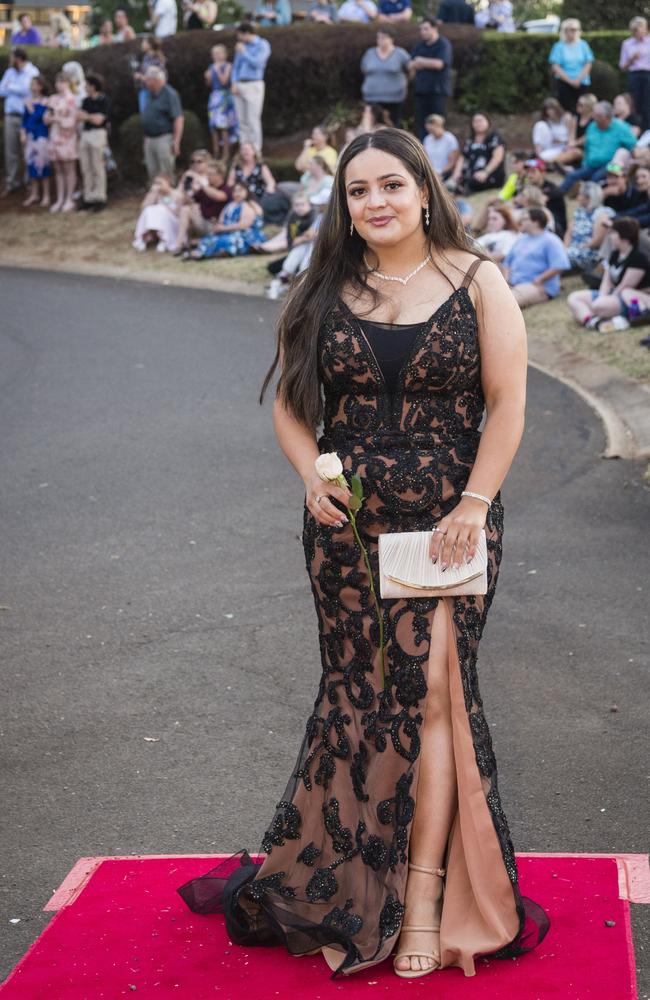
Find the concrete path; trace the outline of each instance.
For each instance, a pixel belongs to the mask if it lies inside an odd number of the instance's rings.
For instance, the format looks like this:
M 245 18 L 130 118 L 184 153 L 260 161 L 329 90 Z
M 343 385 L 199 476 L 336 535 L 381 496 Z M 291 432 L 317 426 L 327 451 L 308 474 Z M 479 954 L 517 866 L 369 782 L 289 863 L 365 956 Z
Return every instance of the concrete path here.
M 274 441 L 269 408 L 256 405 L 258 386 L 272 356 L 275 303 L 230 295 L 40 273 L 3 271 L 0 347 L 1 659 L 0 978 L 4 977 L 50 918 L 40 909 L 77 859 L 82 855 L 256 850 L 295 761 L 319 679 L 316 622 L 301 549 L 302 489 Z M 502 574 L 480 653 L 482 689 L 500 766 L 500 785 L 516 848 L 521 851 L 643 852 L 648 850 L 647 772 L 649 497 L 641 463 L 602 460 L 604 429 L 584 401 L 567 387 L 531 369 L 526 437 L 503 491 L 506 514 Z M 642 997 L 650 994 L 647 953 L 648 907 L 635 907 L 634 922 Z

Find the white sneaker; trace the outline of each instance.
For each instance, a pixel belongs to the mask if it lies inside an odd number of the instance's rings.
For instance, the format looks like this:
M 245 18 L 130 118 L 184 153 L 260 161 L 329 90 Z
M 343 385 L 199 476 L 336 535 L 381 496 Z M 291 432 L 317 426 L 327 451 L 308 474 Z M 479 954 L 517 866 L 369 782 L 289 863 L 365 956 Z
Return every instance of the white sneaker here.
M 599 332 L 610 333 L 629 329 L 630 324 L 626 318 L 620 315 L 612 318 L 612 319 L 602 322 L 598 328 Z
M 168 250 L 167 246 L 164 241 L 159 241 L 157 244 L 156 249 L 158 253 L 164 253 Z
M 132 246 L 136 251 L 141 252 L 146 251 L 146 246 L 145 242 L 141 239 L 134 239 L 132 242 Z
M 270 283 L 268 289 L 267 293 L 267 297 L 272 300 L 278 299 L 281 293 L 282 283 L 278 278 L 273 278 Z

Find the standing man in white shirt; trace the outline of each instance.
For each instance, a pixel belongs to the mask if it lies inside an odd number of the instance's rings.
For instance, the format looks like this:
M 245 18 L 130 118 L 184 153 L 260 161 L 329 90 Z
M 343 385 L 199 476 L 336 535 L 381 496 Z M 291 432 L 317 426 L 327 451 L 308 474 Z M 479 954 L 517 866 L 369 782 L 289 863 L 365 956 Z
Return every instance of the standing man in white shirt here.
M 25 49 L 17 47 L 11 53 L 9 66 L 0 82 L 0 98 L 4 98 L 4 144 L 5 184 L 3 194 L 5 196 L 21 188 L 24 182 L 24 164 L 21 139 L 22 118 L 25 108 L 25 100 L 30 96 L 32 78 L 39 75 L 39 71 L 29 60 Z
M 176 0 L 149 0 L 149 5 L 150 17 L 155 37 L 162 38 L 176 34 L 178 21 L 178 10 Z

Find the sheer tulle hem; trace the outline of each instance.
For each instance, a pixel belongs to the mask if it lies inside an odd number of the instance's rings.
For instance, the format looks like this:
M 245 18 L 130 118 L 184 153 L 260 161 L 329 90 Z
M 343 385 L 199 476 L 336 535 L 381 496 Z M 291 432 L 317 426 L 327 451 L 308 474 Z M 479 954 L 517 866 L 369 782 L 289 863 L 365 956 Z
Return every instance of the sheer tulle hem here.
M 375 962 L 386 941 L 379 942 L 375 956 L 363 959 L 351 939 L 339 929 L 309 922 L 282 906 L 281 899 L 272 900 L 267 892 L 256 904 L 257 912 L 245 906 L 250 901 L 241 899 L 241 890 L 253 882 L 261 867 L 262 862 L 254 862 L 246 849 L 241 849 L 202 875 L 188 881 L 176 889 L 190 910 L 200 915 L 223 914 L 228 934 L 234 944 L 250 946 L 284 945 L 291 955 L 304 955 L 318 947 L 337 946 L 344 949 L 343 959 L 330 978 L 334 978 L 354 964 L 354 971 Z M 515 938 L 504 947 L 493 953 L 475 957 L 512 958 L 532 950 L 542 941 L 549 929 L 549 919 L 542 907 L 527 897 L 521 897 L 518 909 L 521 927 Z

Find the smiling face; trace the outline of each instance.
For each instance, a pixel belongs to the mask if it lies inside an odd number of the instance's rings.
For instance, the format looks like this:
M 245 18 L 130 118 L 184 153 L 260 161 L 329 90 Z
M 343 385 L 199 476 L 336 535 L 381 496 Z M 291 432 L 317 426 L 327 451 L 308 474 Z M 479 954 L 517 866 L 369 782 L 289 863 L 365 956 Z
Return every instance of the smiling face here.
M 411 237 L 418 231 L 424 235 L 422 225 L 422 212 L 428 201 L 427 187 L 419 188 L 414 178 L 401 160 L 389 153 L 371 147 L 358 154 L 347 165 L 344 178 L 348 211 L 357 233 L 370 247 L 393 246 Z

